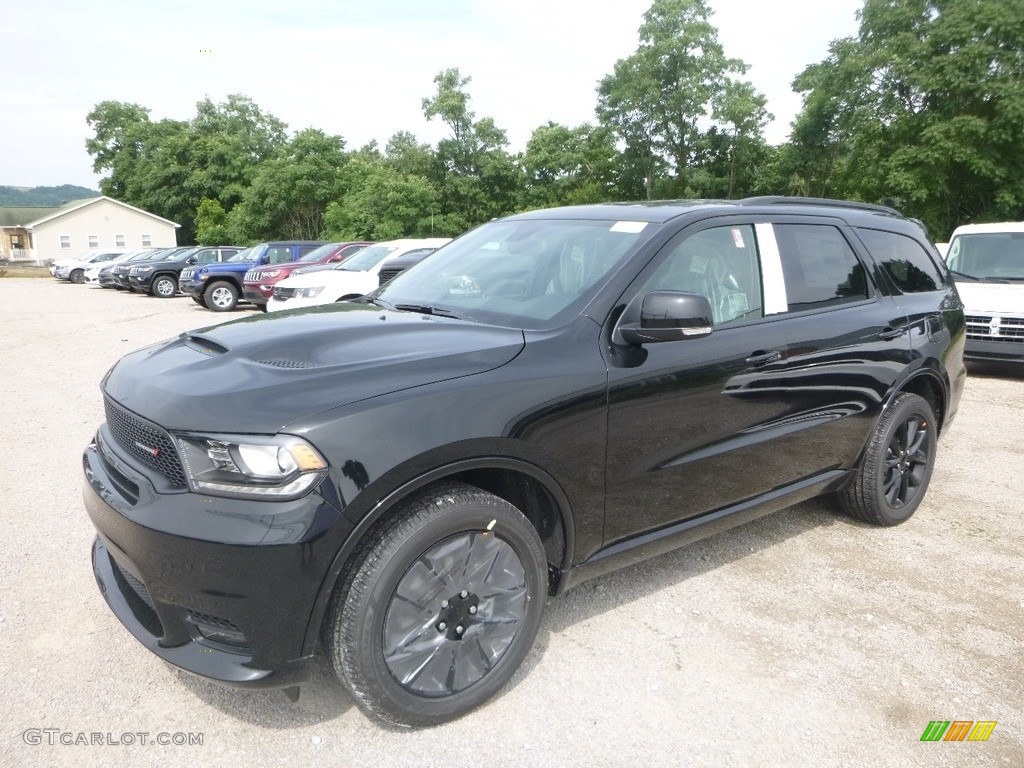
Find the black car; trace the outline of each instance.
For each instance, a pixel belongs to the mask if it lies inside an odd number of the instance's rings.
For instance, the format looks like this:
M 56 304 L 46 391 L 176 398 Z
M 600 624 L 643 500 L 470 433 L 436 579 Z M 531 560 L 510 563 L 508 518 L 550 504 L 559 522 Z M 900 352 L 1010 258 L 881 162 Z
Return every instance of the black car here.
M 172 258 L 192 248 L 183 246 L 141 253 L 133 256 L 125 261 L 114 264 L 101 270 L 99 282 L 101 286 L 114 288 L 120 290 L 130 290 L 129 274 L 132 267 L 137 265 L 141 262 L 156 262 Z
M 132 291 L 147 293 L 160 298 L 169 298 L 178 294 L 178 278 L 184 268 L 194 265 L 203 265 L 225 261 L 243 249 L 235 246 L 214 246 L 212 247 L 195 247 L 176 254 L 169 259 L 132 266 L 129 272 L 129 286 Z
M 351 302 L 258 316 L 194 331 L 123 357 L 101 382 L 107 418 L 84 453 L 84 502 L 98 531 L 91 558 L 101 592 L 120 621 L 152 652 L 182 669 L 233 686 L 282 687 L 295 697 L 321 644 L 339 676 L 366 710 L 390 722 L 422 726 L 458 716 L 498 692 L 529 652 L 548 597 L 595 576 L 821 494 L 833 494 L 853 517 L 886 527 L 907 520 L 922 502 L 933 470 L 938 440 L 957 412 L 964 381 L 964 316 L 955 285 L 921 227 L 890 208 L 819 200 L 756 198 L 742 201 L 585 206 L 532 212 L 485 224 L 367 296 Z
M 379 284 L 377 285 L 382 286 L 400 273 L 424 260 L 432 253 L 438 249 L 435 248 L 423 248 L 409 251 L 400 256 L 385 263 L 378 274 Z

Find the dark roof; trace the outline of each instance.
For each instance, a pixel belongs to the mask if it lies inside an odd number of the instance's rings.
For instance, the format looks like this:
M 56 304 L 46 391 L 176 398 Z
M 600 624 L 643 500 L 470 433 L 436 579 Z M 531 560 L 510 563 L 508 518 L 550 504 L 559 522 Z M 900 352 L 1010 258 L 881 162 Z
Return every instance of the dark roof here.
M 23 226 L 36 220 L 52 214 L 60 210 L 60 207 L 38 206 L 20 207 L 0 207 L 0 226 Z

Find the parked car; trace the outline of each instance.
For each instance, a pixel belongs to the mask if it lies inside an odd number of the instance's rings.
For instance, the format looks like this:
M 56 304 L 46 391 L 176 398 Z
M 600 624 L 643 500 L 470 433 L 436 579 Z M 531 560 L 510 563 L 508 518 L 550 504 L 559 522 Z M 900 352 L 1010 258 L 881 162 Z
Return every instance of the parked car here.
M 133 256 L 125 262 L 109 264 L 100 271 L 100 284 L 105 287 L 110 287 L 120 290 L 130 290 L 130 284 L 129 275 L 131 268 L 141 262 L 159 262 L 194 248 L 185 246 L 159 250 L 145 254 L 141 254 Z
M 330 270 L 306 274 L 296 274 L 278 283 L 267 306 L 268 311 L 274 311 L 326 304 L 363 295 L 378 287 L 378 273 L 385 263 L 410 251 L 425 248 L 438 248 L 449 242 L 451 238 L 422 238 L 418 239 L 402 239 L 375 244 L 366 248 Z
M 235 246 L 216 246 L 214 247 L 197 247 L 183 252 L 162 261 L 133 266 L 129 273 L 129 281 L 131 290 L 163 298 L 173 297 L 178 291 L 180 273 L 187 267 L 216 263 L 229 259 L 243 249 Z
M 164 249 L 150 248 L 145 248 L 126 252 L 110 260 L 89 265 L 85 271 L 82 282 L 93 287 L 109 287 L 109 280 L 107 286 L 100 285 L 100 274 L 104 269 L 109 270 L 114 266 L 129 261 L 133 258 L 146 255 L 151 255 Z
M 382 266 L 378 274 L 378 285 L 381 286 L 392 279 L 400 273 L 412 266 L 421 262 L 429 255 L 438 249 L 432 248 L 422 248 L 409 251 L 402 255 L 388 260 L 386 264 Z
M 590 578 L 821 494 L 835 494 L 849 515 L 887 527 L 906 521 L 923 502 L 935 464 L 938 438 L 955 419 L 965 379 L 963 309 L 956 290 L 922 228 L 887 207 L 819 200 L 757 198 L 740 201 L 583 206 L 531 212 L 483 224 L 361 300 L 238 320 L 194 331 L 123 357 L 102 380 L 106 420 L 85 452 L 85 505 L 98 533 L 91 560 L 101 593 L 119 620 L 154 654 L 181 668 L 233 686 L 295 688 L 307 678 L 320 642 L 338 675 L 364 709 L 383 720 L 416 727 L 457 717 L 491 697 L 508 681 L 530 650 L 548 598 Z M 935 279 L 919 280 L 908 262 Z
M 111 261 L 126 252 L 124 249 L 116 250 L 93 251 L 74 259 L 63 259 L 54 261 L 50 268 L 51 275 L 60 280 L 67 280 L 76 284 L 84 282 L 85 271 L 92 265 Z
M 243 297 L 264 311 L 277 283 L 303 268 L 319 268 L 328 269 L 373 243 L 367 242 L 337 242 L 323 245 L 307 253 L 291 263 L 279 263 L 262 267 L 253 267 L 245 273 L 243 281 Z
M 242 295 L 245 275 L 253 268 L 265 265 L 289 264 L 325 244 L 321 241 L 278 241 L 258 244 L 250 249 L 243 256 L 218 265 L 193 269 L 183 274 L 181 285 L 182 290 L 205 308 L 220 312 L 234 310 Z
M 946 258 L 965 306 L 967 337 L 965 355 L 968 360 L 1017 363 L 1024 363 L 1024 222 L 963 225 L 952 233 Z

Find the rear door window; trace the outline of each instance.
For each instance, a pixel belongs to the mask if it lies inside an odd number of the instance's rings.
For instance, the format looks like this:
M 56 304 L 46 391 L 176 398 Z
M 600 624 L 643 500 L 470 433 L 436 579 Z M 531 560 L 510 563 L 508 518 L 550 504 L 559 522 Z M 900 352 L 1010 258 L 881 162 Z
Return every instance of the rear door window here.
M 829 225 L 807 224 L 774 224 L 773 229 L 778 247 L 784 280 L 789 313 L 830 307 L 869 299 L 867 273 L 839 228 Z

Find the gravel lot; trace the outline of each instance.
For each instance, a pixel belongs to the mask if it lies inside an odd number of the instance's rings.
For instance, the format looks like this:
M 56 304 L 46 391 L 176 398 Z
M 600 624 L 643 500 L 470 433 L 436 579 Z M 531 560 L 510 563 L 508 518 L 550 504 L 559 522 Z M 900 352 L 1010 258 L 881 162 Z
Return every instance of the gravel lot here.
M 1 765 L 213 765 L 462 766 L 746 765 L 869 766 L 1024 766 L 1024 442 L 1024 371 L 973 369 L 958 418 L 943 438 L 929 495 L 912 520 L 896 529 L 880 530 L 834 515 L 828 501 L 814 501 L 587 584 L 551 601 L 535 649 L 503 695 L 460 721 L 418 733 L 382 729 L 360 712 L 323 665 L 296 705 L 280 693 L 231 691 L 176 671 L 145 651 L 113 617 L 96 588 L 88 559 L 93 530 L 81 504 L 81 453 L 103 416 L 98 381 L 121 354 L 194 327 L 252 314 L 251 308 L 217 316 L 182 298 L 163 300 L 37 279 L 0 279 L 0 359 L 2 366 L 0 481 L 4 546 L 0 550 L 0 672 L 0 761 Z M 919 739 L 930 720 L 998 720 L 988 743 L 921 743 Z M 24 743 L 26 728 L 51 729 L 135 744 L 70 745 Z M 201 746 L 139 746 L 140 734 L 202 732 Z

